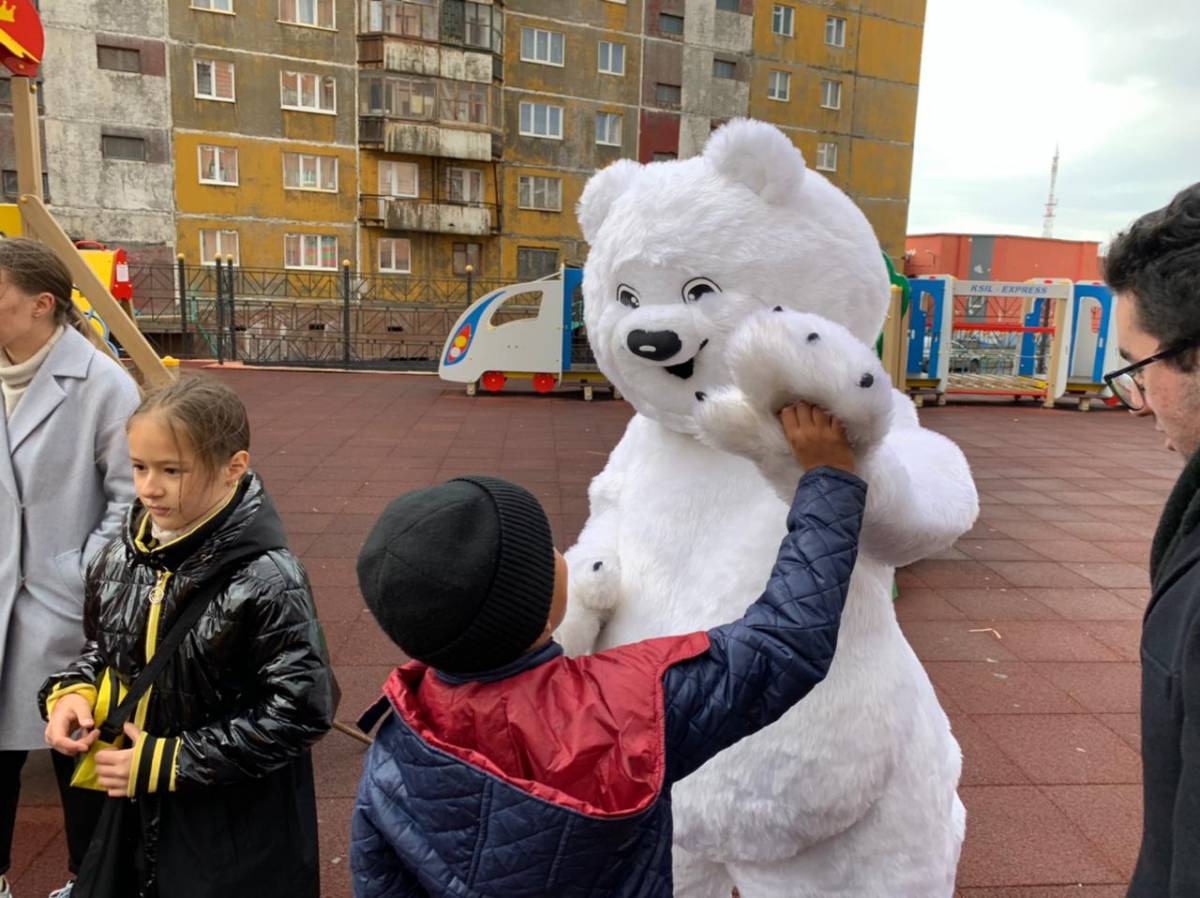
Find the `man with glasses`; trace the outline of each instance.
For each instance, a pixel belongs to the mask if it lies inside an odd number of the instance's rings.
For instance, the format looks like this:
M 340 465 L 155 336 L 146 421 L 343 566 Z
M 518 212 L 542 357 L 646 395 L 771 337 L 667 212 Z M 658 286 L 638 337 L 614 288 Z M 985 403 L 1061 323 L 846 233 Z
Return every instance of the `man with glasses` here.
M 1200 451 L 1200 261 L 1200 183 L 1181 191 L 1165 208 L 1144 215 L 1112 242 L 1105 264 L 1105 276 L 1117 297 L 1117 321 L 1120 352 L 1129 365 L 1104 377 L 1118 398 L 1136 415 L 1153 415 L 1167 447 L 1189 458 L 1161 517 L 1150 557 L 1152 596 L 1144 621 L 1142 639 L 1142 735 L 1144 806 L 1143 840 L 1128 898 L 1182 898 L 1200 895 Z

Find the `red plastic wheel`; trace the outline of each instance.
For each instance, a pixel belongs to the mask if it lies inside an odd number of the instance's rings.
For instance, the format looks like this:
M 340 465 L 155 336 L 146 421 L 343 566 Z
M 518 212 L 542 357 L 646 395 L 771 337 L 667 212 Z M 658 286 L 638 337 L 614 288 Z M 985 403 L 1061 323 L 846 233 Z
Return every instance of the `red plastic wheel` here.
M 535 391 L 539 393 L 548 393 L 555 389 L 558 379 L 556 375 L 547 373 L 538 373 L 533 376 L 532 382 Z
M 483 374 L 481 378 L 481 384 L 486 391 L 495 393 L 502 390 L 507 380 L 506 376 L 502 372 L 496 371 L 488 371 Z

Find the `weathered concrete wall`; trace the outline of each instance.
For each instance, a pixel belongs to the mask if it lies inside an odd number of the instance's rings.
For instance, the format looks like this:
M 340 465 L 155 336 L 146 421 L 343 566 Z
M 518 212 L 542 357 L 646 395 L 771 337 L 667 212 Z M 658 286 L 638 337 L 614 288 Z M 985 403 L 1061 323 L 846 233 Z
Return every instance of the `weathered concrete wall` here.
M 165 5 L 157 0 L 125 0 L 121 4 L 81 3 L 76 0 L 42 0 L 41 10 L 47 41 L 44 67 L 45 146 L 53 209 L 62 226 L 75 238 L 100 240 L 129 247 L 170 247 L 174 240 L 173 168 L 170 149 L 170 85 L 163 66 L 165 51 Z M 146 162 L 104 159 L 101 150 L 102 134 L 141 137 L 146 143 Z M 97 44 L 138 49 L 143 70 L 139 73 L 102 70 L 97 65 Z

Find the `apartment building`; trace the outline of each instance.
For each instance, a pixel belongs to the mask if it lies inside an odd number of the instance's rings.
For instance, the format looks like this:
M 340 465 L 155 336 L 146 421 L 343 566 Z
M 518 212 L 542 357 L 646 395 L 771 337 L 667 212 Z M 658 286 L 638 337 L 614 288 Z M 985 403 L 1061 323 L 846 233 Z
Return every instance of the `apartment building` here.
M 357 8 L 353 0 L 172 0 L 168 3 L 172 126 L 176 172 L 176 247 L 189 261 L 211 265 L 218 255 L 244 267 L 323 272 L 338 271 L 343 259 L 358 262 L 356 215 L 359 189 L 356 103 L 357 77 L 356 54 Z
M 49 199 L 72 236 L 118 243 L 147 259 L 168 260 L 178 251 L 195 264 L 230 257 L 243 267 L 331 273 L 347 258 L 359 271 L 442 279 L 465 275 L 512 280 L 541 276 L 587 256 L 573 209 L 590 174 L 616 159 L 682 159 L 699 152 L 713 129 L 731 118 L 748 115 L 774 123 L 791 136 L 808 161 L 858 202 L 893 257 L 903 256 L 925 0 L 186 0 L 130 0 L 119 5 L 43 0 L 47 38 L 43 116 Z M 11 199 L 16 193 L 11 132 L 4 124 L 7 81 L 0 81 L 0 184 Z

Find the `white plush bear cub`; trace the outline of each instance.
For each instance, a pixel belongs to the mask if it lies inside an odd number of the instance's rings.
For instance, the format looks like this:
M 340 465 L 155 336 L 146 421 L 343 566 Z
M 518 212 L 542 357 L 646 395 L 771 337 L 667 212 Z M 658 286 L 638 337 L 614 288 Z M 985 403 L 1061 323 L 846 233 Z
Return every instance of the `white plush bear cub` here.
M 896 623 L 890 592 L 895 568 L 951 545 L 976 519 L 977 497 L 965 460 L 955 444 L 920 427 L 911 404 L 891 387 L 871 348 L 887 310 L 888 282 L 880 249 L 867 221 L 848 198 L 813 171 L 783 133 L 761 122 L 737 121 L 715 133 L 701 158 L 643 166 L 626 159 L 592 178 L 578 207 L 590 251 L 584 279 L 586 325 L 600 367 L 638 411 L 590 492 L 591 516 L 569 558 L 572 606 L 558 636 L 571 654 L 711 627 L 738 618 L 762 590 L 784 531 L 786 508 L 800 474 L 773 414 L 799 398 L 817 403 L 845 423 L 869 489 L 867 513 L 834 663 L 826 681 L 776 724 L 719 755 L 674 790 L 677 897 L 728 898 L 735 884 L 749 898 L 950 898 L 966 816 L 955 794 L 962 758 L 930 683 Z

